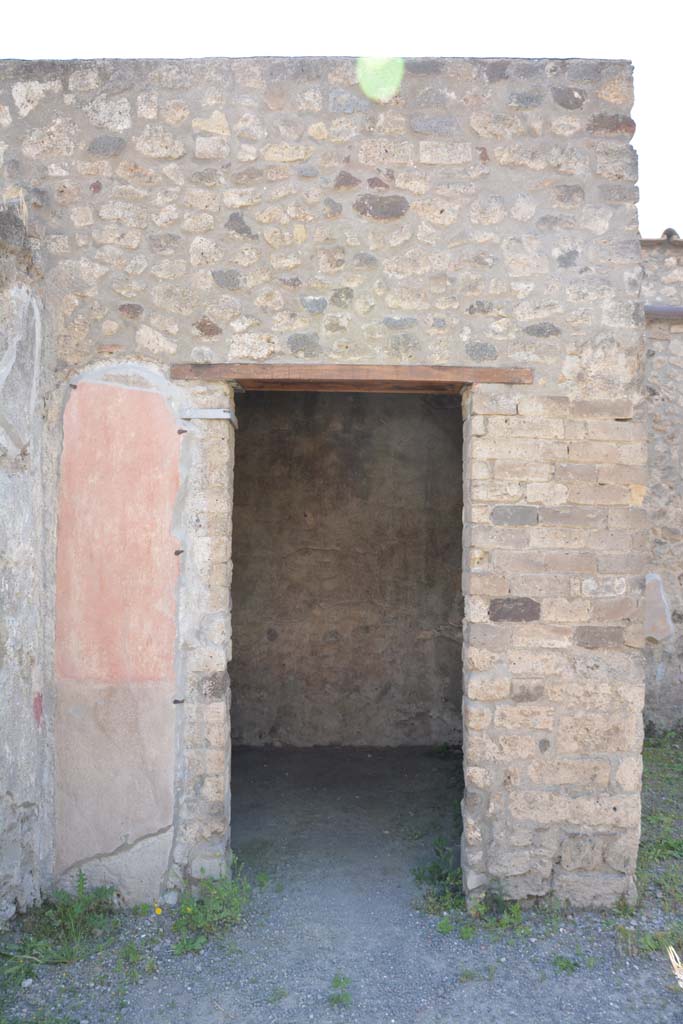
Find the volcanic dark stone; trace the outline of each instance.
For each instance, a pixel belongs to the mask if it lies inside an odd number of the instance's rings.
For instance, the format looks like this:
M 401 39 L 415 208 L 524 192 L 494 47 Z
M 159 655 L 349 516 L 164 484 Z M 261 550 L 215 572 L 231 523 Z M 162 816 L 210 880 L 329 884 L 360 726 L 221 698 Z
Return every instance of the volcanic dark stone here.
M 241 286 L 241 276 L 240 272 L 234 269 L 226 270 L 212 270 L 212 277 L 218 286 L 229 290 L 238 290 Z
M 509 597 L 505 598 L 495 598 L 490 601 L 489 608 L 489 618 L 491 622 L 504 621 L 522 622 L 527 621 L 536 621 L 540 619 L 540 603 L 533 599 L 525 597 Z
M 116 156 L 125 148 L 125 139 L 117 135 L 105 134 L 96 137 L 91 141 L 88 147 L 88 152 L 93 155 L 108 157 Z
M 581 108 L 585 102 L 586 96 L 586 92 L 580 88 L 562 87 L 554 87 L 552 90 L 552 95 L 556 104 L 566 109 L 572 110 Z
M 397 219 L 405 215 L 409 208 L 409 204 L 405 197 L 398 195 L 381 195 L 363 194 L 354 202 L 353 207 L 356 212 L 363 216 L 378 220 L 388 220 Z

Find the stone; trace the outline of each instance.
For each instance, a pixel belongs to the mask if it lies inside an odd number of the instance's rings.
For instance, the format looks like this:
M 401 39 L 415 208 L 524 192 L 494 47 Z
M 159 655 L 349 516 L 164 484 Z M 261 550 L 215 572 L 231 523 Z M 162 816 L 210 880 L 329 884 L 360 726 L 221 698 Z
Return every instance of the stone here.
M 327 307 L 327 299 L 322 296 L 301 296 L 300 299 L 302 306 L 308 311 L 312 313 L 322 313 Z
M 546 321 L 531 324 L 524 328 L 524 333 L 533 337 L 548 337 L 559 336 L 561 333 L 560 329 L 554 324 Z
M 218 269 L 211 271 L 212 278 L 219 287 L 231 290 L 239 290 L 242 285 L 242 275 L 237 269 Z
M 196 159 L 221 161 L 228 160 L 230 156 L 230 145 L 229 140 L 219 135 L 213 135 L 205 136 L 201 135 L 194 138 L 194 151 Z
M 230 135 L 230 129 L 224 112 L 215 110 L 207 117 L 197 118 L 193 119 L 192 124 L 193 131 L 202 134 L 212 134 L 226 137 Z
M 477 362 L 489 362 L 498 358 L 498 352 L 496 347 L 490 343 L 478 342 L 473 342 L 466 345 L 465 350 L 468 357 Z
M 610 626 L 593 626 L 587 625 L 578 627 L 576 631 L 576 643 L 583 647 L 591 648 L 614 647 L 620 647 L 623 643 L 623 628 Z
M 354 254 L 354 263 L 359 266 L 366 266 L 364 267 L 374 266 L 378 263 L 378 259 L 374 254 L 365 252 Z
M 308 160 L 313 152 L 312 147 L 295 144 L 285 143 L 273 144 L 266 147 L 263 152 L 263 156 L 266 161 L 274 163 L 285 163 L 303 161 Z
M 199 331 L 199 333 L 207 337 L 211 337 L 219 335 L 221 332 L 221 328 L 213 321 L 207 317 L 202 317 L 201 319 L 195 322 L 193 326 Z
M 457 165 L 466 164 L 472 161 L 472 148 L 470 144 L 458 142 L 421 141 L 419 145 L 419 162 L 425 164 L 434 164 Z
M 342 287 L 333 291 L 330 297 L 331 304 L 341 308 L 347 308 L 352 302 L 354 294 L 353 289 L 349 287 Z
M 62 157 L 69 156 L 73 153 L 74 145 L 73 141 L 77 130 L 75 122 L 69 118 L 57 116 L 47 126 L 33 129 L 25 135 L 21 145 L 21 150 L 24 155 L 33 159 L 43 156 Z
M 619 134 L 623 134 L 629 137 L 635 132 L 635 123 L 631 117 L 615 114 L 599 114 L 592 117 L 588 124 L 588 131 L 597 134 L 604 134 L 608 135 Z
M 375 167 L 382 167 L 396 165 L 412 164 L 414 159 L 414 148 L 411 142 L 391 139 L 374 139 L 361 142 L 358 147 L 358 162 Z
M 493 508 L 491 512 L 491 520 L 495 525 L 512 526 L 517 526 L 534 525 L 538 522 L 539 516 L 539 509 L 534 506 L 508 505 L 501 505 Z
M 336 189 L 348 188 L 352 188 L 360 184 L 360 179 L 345 170 L 341 170 L 336 176 L 333 187 Z
M 167 129 L 160 125 L 147 125 L 141 134 L 134 139 L 136 149 L 145 156 L 157 159 L 167 159 L 174 160 L 180 158 L 185 152 L 185 144 Z
M 306 357 L 317 356 L 320 352 L 319 335 L 314 332 L 298 332 L 289 336 L 288 341 L 289 350 L 294 354 L 300 354 Z
M 587 835 L 568 836 L 561 845 L 561 861 L 562 867 L 570 871 L 583 870 L 598 870 L 603 862 L 603 854 L 604 840 L 600 837 L 595 837 Z
M 119 306 L 118 309 L 122 316 L 128 319 L 134 320 L 139 318 L 142 314 L 144 310 L 143 306 L 136 303 L 124 303 Z
M 363 216 L 378 220 L 388 220 L 397 219 L 405 215 L 410 205 L 405 197 L 398 195 L 379 195 L 365 194 L 358 197 L 353 205 L 355 211 Z
M 459 131 L 459 126 L 457 120 L 451 117 L 443 116 L 430 116 L 421 115 L 410 118 L 410 129 L 418 134 L 433 135 L 451 135 Z
M 534 599 L 522 597 L 493 598 L 489 605 L 489 618 L 492 622 L 503 621 L 521 622 L 538 620 L 540 616 L 540 603 Z
M 383 324 L 391 330 L 405 330 L 415 326 L 418 322 L 415 317 L 400 316 L 389 316 L 384 318 Z
M 26 249 L 28 245 L 28 238 L 27 229 L 18 204 L 0 205 L 0 247 L 18 253 Z
M 579 88 L 565 87 L 552 87 L 552 93 L 553 99 L 556 104 L 566 109 L 573 110 L 581 108 L 585 102 L 586 98 L 586 94 L 585 90 Z
M 161 332 L 152 328 L 147 325 L 141 325 L 136 332 L 136 343 L 144 350 L 149 353 L 161 356 L 165 355 L 169 356 L 175 353 L 177 347 L 175 343 L 169 339 Z
M 100 128 L 108 129 L 114 132 L 125 131 L 131 127 L 131 110 L 129 98 L 122 96 L 107 96 L 102 93 L 85 106 L 85 112 L 91 123 Z
M 118 156 L 125 147 L 126 141 L 122 136 L 108 134 L 98 136 L 91 140 L 88 146 L 88 152 L 93 155 L 107 157 Z
M 643 727 L 625 716 L 620 716 L 614 713 L 587 712 L 574 714 L 561 720 L 557 729 L 556 747 L 559 754 L 581 754 L 623 752 L 632 750 Z
M 46 96 L 60 92 L 62 88 L 61 83 L 57 80 L 45 81 L 17 81 L 12 86 L 11 93 L 19 116 L 24 118 L 30 114 Z
M 234 211 L 229 217 L 225 225 L 229 230 L 238 235 L 249 238 L 253 238 L 257 237 L 247 223 L 242 213 L 238 211 Z

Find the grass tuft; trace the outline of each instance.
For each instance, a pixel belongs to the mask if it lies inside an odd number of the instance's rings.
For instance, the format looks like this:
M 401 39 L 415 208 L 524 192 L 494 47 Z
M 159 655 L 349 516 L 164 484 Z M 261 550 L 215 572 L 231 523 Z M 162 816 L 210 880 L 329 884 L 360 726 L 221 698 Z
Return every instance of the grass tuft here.
M 434 845 L 434 858 L 429 864 L 413 869 L 413 875 L 417 884 L 423 889 L 422 907 L 429 914 L 440 915 L 465 908 L 465 899 L 462 886 L 462 870 L 457 866 L 454 848 L 447 845 L 444 839 L 438 838 Z
M 119 923 L 114 902 L 114 890 L 109 887 L 88 888 L 84 874 L 80 872 L 75 893 L 57 890 L 38 907 L 29 911 L 22 919 L 20 938 L 0 947 L 3 980 L 11 984 L 35 977 L 37 968 L 41 965 L 70 964 L 103 948 L 108 944 Z
M 244 875 L 242 867 L 234 861 L 232 876 L 215 879 L 209 878 L 200 880 L 196 892 L 188 891 L 182 894 L 173 928 L 180 937 L 174 946 L 174 952 L 181 954 L 200 951 L 206 944 L 211 936 L 228 931 L 241 922 L 245 908 L 251 895 L 251 889 Z
M 351 983 L 349 978 L 338 973 L 333 976 L 331 984 L 333 990 L 328 996 L 328 1001 L 331 1006 L 345 1007 L 350 1005 L 352 1001 L 352 997 L 349 988 Z

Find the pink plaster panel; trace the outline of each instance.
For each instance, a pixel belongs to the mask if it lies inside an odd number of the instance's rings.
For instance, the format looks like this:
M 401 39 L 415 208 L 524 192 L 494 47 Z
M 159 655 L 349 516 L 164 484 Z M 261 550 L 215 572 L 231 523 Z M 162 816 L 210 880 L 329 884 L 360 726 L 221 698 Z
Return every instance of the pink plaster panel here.
M 56 626 L 56 669 L 58 679 L 116 683 L 173 678 L 178 557 L 174 553 L 178 544 L 172 533 L 172 515 L 179 484 L 180 436 L 166 400 L 154 392 L 95 382 L 83 382 L 72 392 L 64 415 L 64 437 L 59 495 Z

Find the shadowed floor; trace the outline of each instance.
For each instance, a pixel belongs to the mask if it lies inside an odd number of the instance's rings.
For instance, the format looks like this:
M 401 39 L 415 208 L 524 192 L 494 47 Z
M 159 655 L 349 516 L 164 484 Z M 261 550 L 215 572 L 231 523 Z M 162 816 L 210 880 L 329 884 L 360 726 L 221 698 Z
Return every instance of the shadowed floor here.
M 304 879 L 308 882 L 306 898 L 314 905 L 320 895 L 328 908 L 331 897 L 341 907 L 359 899 L 364 914 L 376 910 L 366 902 L 374 895 L 381 902 L 385 888 L 394 904 L 398 891 L 413 899 L 416 891 L 410 868 L 430 858 L 434 840 L 439 836 L 456 845 L 462 782 L 460 758 L 425 748 L 370 749 L 325 747 L 304 749 L 238 748 L 233 752 L 232 799 L 232 846 L 252 871 L 287 875 L 288 885 Z M 314 878 L 325 884 L 324 895 L 309 887 Z

